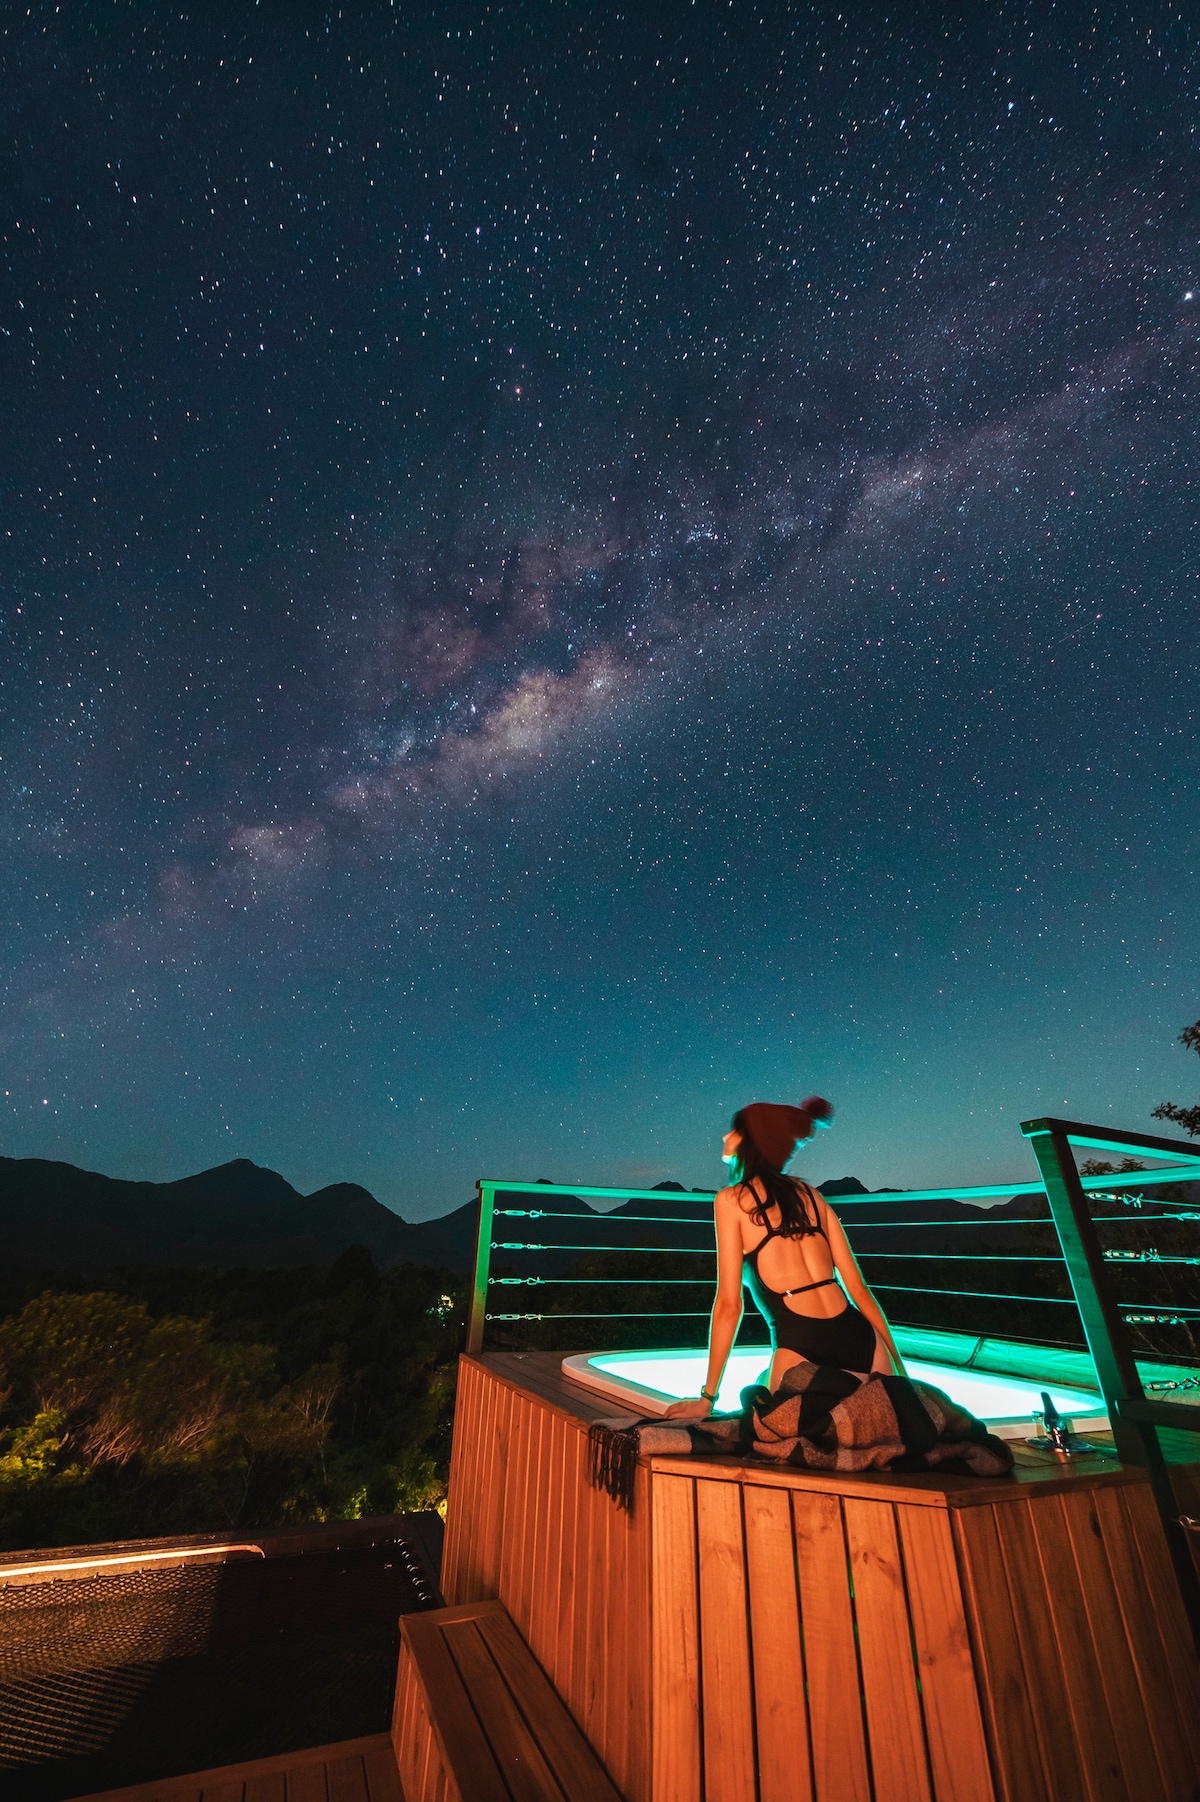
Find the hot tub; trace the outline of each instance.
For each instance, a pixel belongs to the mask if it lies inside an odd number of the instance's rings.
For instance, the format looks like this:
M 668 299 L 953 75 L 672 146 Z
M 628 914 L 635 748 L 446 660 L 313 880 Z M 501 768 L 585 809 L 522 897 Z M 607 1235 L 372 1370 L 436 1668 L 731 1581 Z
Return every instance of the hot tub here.
M 1097 1392 L 1067 1385 L 1051 1376 L 1012 1376 L 904 1356 L 908 1375 L 936 1386 L 983 1421 L 998 1437 L 1023 1438 L 1031 1433 L 1031 1414 L 1041 1408 L 1040 1391 L 1046 1389 L 1060 1412 L 1080 1430 L 1100 1431 L 1109 1427 L 1103 1401 Z M 676 1398 L 697 1395 L 706 1375 L 707 1354 L 701 1350 L 674 1349 L 573 1355 L 563 1359 L 563 1376 L 640 1415 L 661 1415 Z M 731 1353 L 719 1394 L 718 1410 L 735 1411 L 742 1388 L 763 1378 L 769 1359 L 768 1347 L 738 1347 Z

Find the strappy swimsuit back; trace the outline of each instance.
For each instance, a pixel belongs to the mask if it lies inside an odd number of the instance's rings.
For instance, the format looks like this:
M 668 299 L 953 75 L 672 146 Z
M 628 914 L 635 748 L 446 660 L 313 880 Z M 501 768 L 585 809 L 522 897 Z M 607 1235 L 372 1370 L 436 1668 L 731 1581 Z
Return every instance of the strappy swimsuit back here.
M 861 1372 L 870 1371 L 876 1348 L 875 1328 L 847 1298 L 845 1309 L 830 1318 L 798 1313 L 787 1305 L 786 1298 L 838 1283 L 836 1276 L 782 1291 L 772 1289 L 764 1282 L 757 1265 L 760 1252 L 770 1239 L 791 1236 L 768 1223 L 766 1232 L 754 1248 L 744 1253 L 744 1281 L 770 1329 L 772 1352 L 783 1347 L 814 1363 Z M 815 1198 L 809 1189 L 806 1203 L 815 1222 L 814 1230 L 826 1238 Z

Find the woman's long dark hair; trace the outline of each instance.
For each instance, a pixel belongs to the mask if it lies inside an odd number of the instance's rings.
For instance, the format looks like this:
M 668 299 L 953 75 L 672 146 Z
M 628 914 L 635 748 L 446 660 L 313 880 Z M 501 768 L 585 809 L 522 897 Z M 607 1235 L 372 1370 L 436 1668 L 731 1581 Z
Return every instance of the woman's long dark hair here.
M 780 1213 L 780 1233 L 787 1237 L 803 1237 L 821 1231 L 816 1219 L 816 1202 L 812 1203 L 812 1213 L 805 1192 L 806 1186 L 775 1169 L 762 1154 L 745 1122 L 743 1111 L 739 1110 L 733 1118 L 732 1130 L 738 1133 L 741 1140 L 733 1170 L 737 1186 L 749 1191 L 755 1203 L 750 1215 L 759 1225 L 768 1226 L 767 1211 L 772 1204 L 778 1206 Z M 761 1183 L 765 1199 L 761 1199 L 753 1185 L 756 1179 Z

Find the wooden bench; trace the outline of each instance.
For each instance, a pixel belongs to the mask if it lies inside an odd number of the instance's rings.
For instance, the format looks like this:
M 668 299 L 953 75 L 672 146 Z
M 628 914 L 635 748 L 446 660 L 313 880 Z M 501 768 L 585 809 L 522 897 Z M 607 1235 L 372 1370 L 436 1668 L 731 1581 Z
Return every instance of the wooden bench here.
M 401 1617 L 401 1644 L 392 1736 L 406 1802 L 622 1802 L 618 1792 L 499 1601 L 481 1602 Z

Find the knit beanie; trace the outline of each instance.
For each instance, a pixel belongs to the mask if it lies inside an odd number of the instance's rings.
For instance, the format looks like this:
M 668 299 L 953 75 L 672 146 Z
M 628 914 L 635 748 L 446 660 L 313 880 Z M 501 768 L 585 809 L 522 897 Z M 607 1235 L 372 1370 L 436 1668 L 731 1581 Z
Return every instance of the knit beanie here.
M 758 1150 L 774 1169 L 781 1170 L 793 1154 L 797 1144 L 811 1137 L 816 1127 L 827 1127 L 832 1123 L 833 1107 L 828 1101 L 818 1096 L 809 1096 L 798 1106 L 757 1102 L 741 1109 L 741 1116 Z

